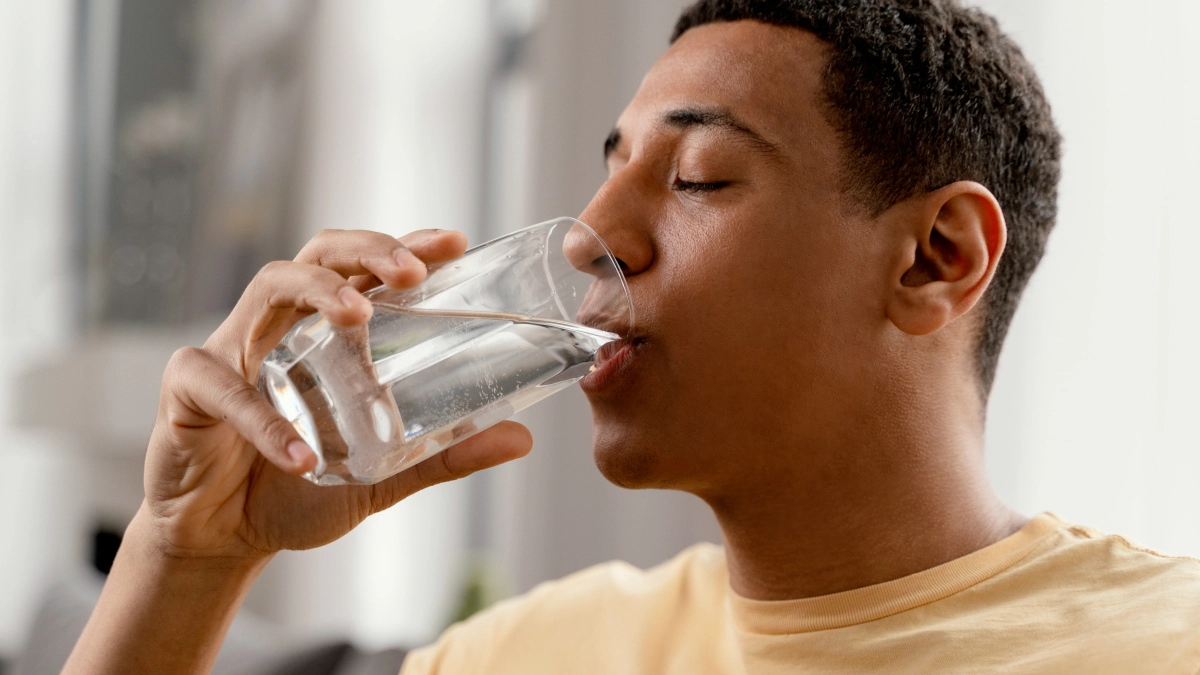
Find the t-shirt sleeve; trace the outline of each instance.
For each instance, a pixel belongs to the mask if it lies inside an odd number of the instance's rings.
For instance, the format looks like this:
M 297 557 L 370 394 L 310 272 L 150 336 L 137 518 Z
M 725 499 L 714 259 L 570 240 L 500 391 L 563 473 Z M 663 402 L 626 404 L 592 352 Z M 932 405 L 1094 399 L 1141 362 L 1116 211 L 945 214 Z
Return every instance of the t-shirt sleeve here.
M 525 658 L 534 656 L 542 663 L 553 662 L 565 644 L 578 645 L 582 635 L 594 637 L 594 613 L 602 598 L 610 598 L 615 576 L 643 573 L 624 564 L 608 563 L 575 573 L 563 579 L 542 584 L 526 594 L 505 600 L 447 629 L 435 643 L 410 653 L 402 666 L 401 675 L 452 675 L 496 672 L 521 667 L 513 663 L 513 645 L 520 645 L 519 656 Z
M 659 672 L 661 663 L 676 660 L 664 652 L 664 639 L 680 645 L 680 635 L 694 634 L 705 646 L 716 643 L 712 637 L 721 633 L 725 583 L 723 554 L 716 548 L 695 547 L 655 570 L 643 571 L 622 563 L 607 563 L 583 570 L 560 580 L 544 583 L 522 596 L 508 599 L 448 629 L 433 645 L 409 653 L 400 675 L 463 675 L 481 673 L 492 675 L 534 675 L 545 673 L 577 672 L 577 664 L 587 663 L 592 673 Z M 710 559 L 714 564 L 699 564 L 701 558 Z M 704 646 L 692 651 L 707 653 Z M 646 659 L 645 667 L 633 668 Z
M 523 598 L 517 598 L 501 603 L 447 629 L 434 644 L 409 652 L 401 668 L 401 675 L 451 675 L 488 672 L 497 642 L 506 629 L 516 620 L 515 615 Z

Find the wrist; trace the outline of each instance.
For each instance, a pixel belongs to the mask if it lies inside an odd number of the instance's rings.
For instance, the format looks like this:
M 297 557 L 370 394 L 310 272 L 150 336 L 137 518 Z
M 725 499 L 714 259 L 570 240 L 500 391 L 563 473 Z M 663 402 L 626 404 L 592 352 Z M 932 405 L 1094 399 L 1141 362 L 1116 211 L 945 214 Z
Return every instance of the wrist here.
M 245 578 L 251 583 L 273 558 L 275 554 L 257 550 L 238 542 L 217 548 L 197 548 L 179 544 L 188 538 L 180 536 L 170 518 L 155 514 L 144 501 L 141 507 L 126 529 L 121 546 L 122 551 L 128 550 L 129 554 L 137 559 L 139 567 L 168 570 L 174 573 L 202 574 L 209 572 L 228 578 Z
M 156 519 L 144 506 L 129 526 L 95 610 L 63 672 L 111 675 L 146 675 L 162 673 L 207 673 L 212 668 L 225 633 L 247 592 L 272 557 L 268 555 L 225 555 L 177 550 L 161 529 L 165 519 Z

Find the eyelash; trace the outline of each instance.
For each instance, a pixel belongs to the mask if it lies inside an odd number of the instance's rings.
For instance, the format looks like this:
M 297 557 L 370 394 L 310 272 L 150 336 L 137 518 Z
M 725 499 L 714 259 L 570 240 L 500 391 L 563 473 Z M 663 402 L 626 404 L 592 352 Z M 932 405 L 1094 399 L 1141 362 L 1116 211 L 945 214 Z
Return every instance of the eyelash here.
M 722 182 L 700 183 L 677 179 L 671 188 L 677 191 L 696 193 L 705 193 L 714 192 L 728 186 L 730 182 Z

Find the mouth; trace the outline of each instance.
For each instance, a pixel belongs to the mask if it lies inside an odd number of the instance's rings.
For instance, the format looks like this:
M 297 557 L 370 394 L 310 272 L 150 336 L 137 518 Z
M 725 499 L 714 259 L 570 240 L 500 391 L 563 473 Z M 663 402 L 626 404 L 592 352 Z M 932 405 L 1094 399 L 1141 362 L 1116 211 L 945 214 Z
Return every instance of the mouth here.
M 605 344 L 597 352 L 592 371 L 580 381 L 581 388 L 588 394 L 599 394 L 615 389 L 625 377 L 637 354 L 645 341 L 643 337 L 628 337 Z

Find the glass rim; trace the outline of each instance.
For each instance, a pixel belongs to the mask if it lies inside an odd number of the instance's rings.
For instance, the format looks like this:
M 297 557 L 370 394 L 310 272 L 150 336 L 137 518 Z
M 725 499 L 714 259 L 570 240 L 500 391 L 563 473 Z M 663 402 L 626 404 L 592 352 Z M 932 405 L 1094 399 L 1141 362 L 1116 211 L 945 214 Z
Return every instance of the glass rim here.
M 468 249 L 464 255 L 476 249 L 480 249 L 512 236 L 543 229 L 548 229 L 552 230 L 554 226 L 569 223 L 580 226 L 600 245 L 604 253 L 610 260 L 616 272 L 629 316 L 628 327 L 623 331 L 632 335 L 636 325 L 635 309 L 630 289 L 618 259 L 604 240 L 594 229 L 577 218 L 564 216 L 549 220 L 513 231 L 493 238 Z M 547 278 L 557 302 L 557 293 L 551 280 Z

